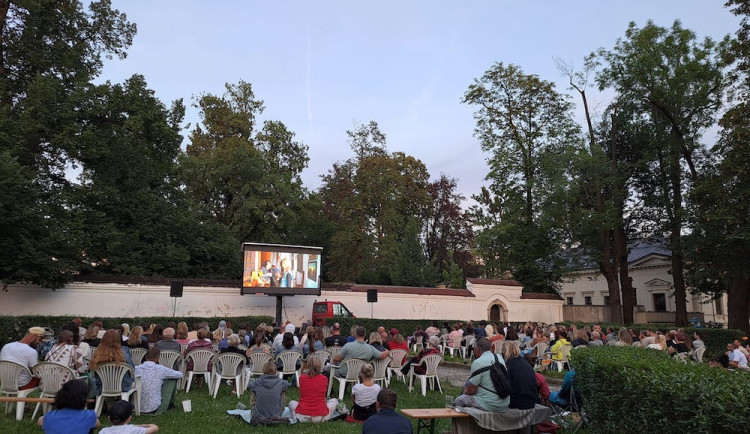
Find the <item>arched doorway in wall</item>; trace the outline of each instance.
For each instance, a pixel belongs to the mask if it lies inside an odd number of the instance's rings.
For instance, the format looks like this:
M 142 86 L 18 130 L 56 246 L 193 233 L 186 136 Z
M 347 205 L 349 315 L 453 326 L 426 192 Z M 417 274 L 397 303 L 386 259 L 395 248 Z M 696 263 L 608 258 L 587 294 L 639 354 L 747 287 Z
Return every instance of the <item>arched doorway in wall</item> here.
M 487 313 L 489 321 L 494 322 L 501 322 L 508 321 L 508 310 L 504 303 L 499 300 L 494 300 L 489 304 Z

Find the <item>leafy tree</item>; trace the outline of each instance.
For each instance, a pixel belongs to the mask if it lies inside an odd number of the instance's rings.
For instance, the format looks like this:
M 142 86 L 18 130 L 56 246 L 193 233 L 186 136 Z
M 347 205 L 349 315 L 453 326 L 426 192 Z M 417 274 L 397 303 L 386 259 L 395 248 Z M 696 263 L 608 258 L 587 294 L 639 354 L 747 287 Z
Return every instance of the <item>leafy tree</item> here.
M 717 145 L 711 149 L 711 160 L 701 167 L 690 196 L 692 213 L 689 223 L 692 230 L 686 240 L 686 266 L 688 282 L 700 292 L 716 295 L 726 292 L 728 296 L 729 328 L 743 329 L 750 334 L 750 267 L 746 259 L 750 254 L 750 34 L 750 3 L 733 0 L 727 3 L 734 14 L 742 17 L 736 40 L 727 52 L 728 60 L 736 62 L 736 68 L 730 72 L 730 78 L 736 83 L 732 93 L 734 105 L 724 114 L 719 123 L 721 129 Z
M 644 152 L 646 169 L 641 171 L 636 187 L 646 203 L 657 213 L 651 219 L 666 222 L 660 230 L 669 235 L 669 246 L 672 252 L 672 273 L 675 287 L 676 321 L 678 325 L 687 325 L 686 294 L 683 269 L 684 265 L 684 248 L 682 238 L 684 223 L 684 205 L 687 183 L 697 177 L 696 160 L 700 146 L 699 138 L 702 131 L 715 122 L 714 115 L 721 105 L 726 82 L 722 73 L 723 61 L 721 55 L 729 40 L 717 44 L 709 38 L 699 42 L 693 32 L 683 28 L 677 20 L 669 30 L 649 22 L 642 29 L 631 23 L 623 39 L 619 39 L 612 51 L 600 50 L 599 55 L 606 65 L 598 76 L 601 89 L 612 87 L 621 99 L 637 103 L 640 116 L 650 119 L 653 135 Z
M 424 236 L 427 258 L 436 265 L 440 274 L 450 270 L 456 258 L 461 258 L 463 253 L 467 253 L 471 259 L 471 249 L 473 242 L 473 230 L 471 224 L 471 216 L 461 208 L 464 197 L 456 191 L 457 187 L 457 180 L 441 173 L 440 178 L 428 185 L 427 191 L 432 201 L 432 205 L 425 221 Z
M 241 81 L 237 84 L 227 84 L 224 96 L 205 94 L 199 98 L 196 105 L 200 110 L 201 121 L 191 133 L 187 152 L 180 161 L 183 180 L 191 197 L 204 206 L 217 222 L 227 226 L 236 239 L 246 241 L 289 243 L 291 231 L 299 224 L 297 216 L 307 195 L 299 176 L 309 160 L 306 146 L 294 141 L 294 134 L 279 121 L 265 121 L 256 132 L 257 116 L 263 112 L 263 101 L 256 100 L 250 83 Z
M 391 279 L 393 284 L 403 286 L 432 287 L 438 283 L 438 275 L 435 268 L 425 255 L 420 238 L 419 222 L 412 218 L 408 222 L 400 242 L 397 260 L 391 270 Z
M 474 199 L 480 204 L 473 209 L 477 224 L 482 230 L 477 237 L 478 250 L 487 265 L 487 275 L 500 277 L 509 272 L 530 291 L 553 291 L 561 279 L 561 270 L 556 255 L 563 234 L 556 227 L 561 218 L 568 154 L 578 141 L 578 127 L 572 119 L 572 104 L 554 89 L 554 85 L 534 75 L 525 74 L 519 67 L 498 62 L 471 85 L 462 102 L 477 106 L 475 130 L 483 150 L 493 154 L 489 159 L 490 171 L 486 178 L 493 184 Z
M 385 146 L 386 137 L 373 121 L 348 133 L 355 157 L 342 163 L 336 163 L 323 178 L 320 194 L 323 201 L 325 213 L 336 228 L 331 240 L 329 275 L 335 281 L 355 281 L 363 283 L 391 284 L 392 270 L 397 266 L 400 245 L 408 220 L 413 217 L 419 221 L 423 220 L 431 205 L 427 189 L 429 174 L 422 162 L 401 152 L 389 153 Z
M 75 157 L 79 151 L 81 125 L 100 121 L 98 117 L 83 117 L 81 108 L 85 106 L 91 80 L 100 73 L 103 57 L 123 57 L 135 33 L 135 25 L 128 22 L 125 15 L 112 9 L 110 1 L 93 1 L 86 10 L 79 1 L 27 0 L 2 0 L 0 4 L 0 149 L 4 163 L 0 183 L 9 187 L 7 201 L 6 223 L 17 222 L 12 231 L 3 231 L 0 245 L 5 246 L 0 265 L 2 282 L 30 282 L 53 288 L 60 287 L 72 278 L 81 264 L 83 248 L 80 244 L 81 225 L 71 212 L 71 185 L 66 176 L 66 168 L 78 165 Z
M 442 276 L 445 283 L 447 287 L 452 288 L 458 289 L 466 287 L 466 278 L 463 272 L 457 263 L 450 259 L 451 254 L 449 257 L 449 266 L 447 270 L 442 271 Z

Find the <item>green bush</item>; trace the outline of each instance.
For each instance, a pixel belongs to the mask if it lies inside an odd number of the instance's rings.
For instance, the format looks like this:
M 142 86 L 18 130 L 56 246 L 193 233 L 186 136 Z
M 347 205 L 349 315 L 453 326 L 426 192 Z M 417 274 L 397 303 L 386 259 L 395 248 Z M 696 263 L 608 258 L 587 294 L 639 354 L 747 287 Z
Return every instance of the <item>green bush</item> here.
M 83 328 L 98 320 L 107 328 L 114 327 L 123 323 L 129 324 L 131 328 L 142 323 L 166 324 L 172 322 L 185 321 L 191 330 L 194 323 L 206 321 L 214 328 L 218 326 L 218 322 L 223 319 L 231 322 L 235 331 L 241 323 L 246 322 L 254 328 L 262 322 L 270 324 L 275 320 L 269 316 L 253 316 L 249 317 L 218 317 L 214 318 L 194 317 L 139 317 L 135 318 L 113 317 L 106 318 L 102 317 L 81 317 Z M 22 337 L 31 326 L 51 327 L 57 334 L 62 326 L 70 322 L 73 317 L 67 316 L 0 316 L 0 347 L 8 342 L 16 341 Z
M 433 320 L 415 320 L 401 319 L 399 320 L 385 319 L 355 318 L 347 317 L 338 317 L 334 318 L 327 318 L 325 324 L 329 326 L 337 322 L 342 326 L 342 334 L 348 335 L 352 325 L 364 326 L 368 333 L 376 331 L 379 326 L 384 326 L 388 332 L 391 328 L 396 328 L 404 337 L 412 335 L 417 325 L 421 326 L 423 330 L 430 326 Z M 447 321 L 450 328 L 455 323 L 461 320 L 434 320 L 438 322 L 438 328 L 441 328 L 444 321 Z
M 665 432 L 715 433 L 746 432 L 750 422 L 750 374 L 743 371 L 729 371 L 719 368 L 711 368 L 704 364 L 684 363 L 672 359 L 664 352 L 632 347 L 605 347 L 575 349 L 571 354 L 571 361 L 577 373 L 576 383 L 584 399 L 584 410 L 589 418 L 591 431 L 596 433 Z

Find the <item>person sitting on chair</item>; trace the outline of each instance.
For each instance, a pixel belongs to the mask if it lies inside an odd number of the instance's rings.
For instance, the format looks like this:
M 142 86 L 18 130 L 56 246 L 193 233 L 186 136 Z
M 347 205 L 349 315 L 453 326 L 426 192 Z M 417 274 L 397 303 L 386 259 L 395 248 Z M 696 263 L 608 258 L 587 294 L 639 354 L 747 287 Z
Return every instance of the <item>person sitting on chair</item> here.
M 563 407 L 570 405 L 570 401 L 569 401 L 572 389 L 577 403 L 580 407 L 581 401 L 579 393 L 574 387 L 575 379 L 576 374 L 574 370 L 570 370 L 565 376 L 559 392 L 551 392 L 549 400 L 550 402 Z
M 38 362 L 38 354 L 36 349 L 41 342 L 45 334 L 44 328 L 40 327 L 31 327 L 23 338 L 19 341 L 9 343 L 3 346 L 0 352 L 0 361 L 11 361 L 22 365 L 31 370 Z M 17 383 L 19 390 L 31 389 L 39 386 L 40 382 L 39 377 L 33 377 L 23 371 L 19 375 Z
M 168 327 L 163 330 L 162 335 L 162 339 L 156 342 L 154 346 L 162 350 L 172 350 L 180 352 L 181 350 L 181 346 L 178 342 L 174 340 L 175 332 L 174 328 Z
M 426 346 L 418 355 L 405 363 L 401 370 L 404 375 L 409 375 L 409 371 L 413 368 L 415 374 L 422 375 L 426 374 L 426 367 L 423 365 L 419 365 L 422 359 L 427 356 L 433 354 L 442 354 L 438 348 L 440 344 L 440 337 L 434 335 L 429 338 Z
M 454 405 L 458 407 L 471 407 L 490 412 L 503 412 L 508 408 L 510 401 L 510 396 L 500 399 L 497 393 L 489 371 L 487 370 L 478 374 L 470 377 L 465 386 L 462 394 L 455 399 Z M 472 374 L 480 369 L 491 365 L 495 363 L 495 355 L 491 350 L 492 343 L 486 338 L 481 338 L 476 341 L 473 351 L 476 359 L 472 362 L 471 369 Z M 498 363 L 506 364 L 501 356 L 497 356 Z
M 142 377 L 141 404 L 141 412 L 160 414 L 165 412 L 170 408 L 174 407 L 176 397 L 177 385 L 177 380 L 183 377 L 182 372 L 170 368 L 159 364 L 160 349 L 154 347 L 148 351 L 145 357 L 145 362 L 135 367 L 136 376 Z

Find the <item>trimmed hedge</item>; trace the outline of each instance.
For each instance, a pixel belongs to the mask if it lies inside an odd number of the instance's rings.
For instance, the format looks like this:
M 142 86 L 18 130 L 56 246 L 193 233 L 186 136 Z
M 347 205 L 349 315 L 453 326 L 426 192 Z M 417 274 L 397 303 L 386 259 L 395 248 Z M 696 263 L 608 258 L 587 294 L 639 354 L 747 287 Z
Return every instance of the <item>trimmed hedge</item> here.
M 737 339 L 741 339 L 745 334 L 742 330 L 734 329 L 708 328 L 698 328 L 686 327 L 684 329 L 689 339 L 692 340 L 692 336 L 695 331 L 700 333 L 707 348 L 704 356 L 704 360 L 724 354 L 726 351 L 727 344 Z M 617 331 L 621 327 L 631 328 L 637 332 L 643 329 L 658 329 L 667 330 L 676 329 L 675 325 L 653 324 L 637 324 L 629 326 L 625 326 L 620 324 L 596 323 L 601 326 L 603 330 L 611 326 Z M 567 326 L 574 323 L 578 328 L 594 325 L 589 323 L 577 323 L 562 322 Z
M 352 325 L 364 326 L 368 333 L 376 331 L 379 326 L 384 326 L 388 332 L 392 327 L 398 329 L 401 335 L 405 337 L 412 335 L 417 325 L 421 326 L 423 330 L 430 326 L 433 320 L 429 320 L 423 319 L 417 320 L 399 319 L 401 320 L 383 319 L 357 318 L 344 317 L 338 317 L 334 318 L 327 318 L 325 322 L 329 326 L 337 322 L 341 325 L 343 335 L 348 335 Z M 442 327 L 442 322 L 447 321 L 450 327 L 457 322 L 467 322 L 464 320 L 434 320 L 438 322 L 438 328 Z
M 684 363 L 672 359 L 664 352 L 632 347 L 605 347 L 575 349 L 571 354 L 571 361 L 577 373 L 576 383 L 583 397 L 583 406 L 590 422 L 591 431 L 597 433 L 664 432 L 695 433 L 716 433 L 747 432 L 750 420 L 750 373 L 742 371 L 728 371 L 721 368 L 711 368 L 704 364 Z
M 87 327 L 95 321 L 102 321 L 105 328 L 114 327 L 127 322 L 131 328 L 142 323 L 150 323 L 163 324 L 184 321 L 188 324 L 188 328 L 192 329 L 194 323 L 206 321 L 214 328 L 218 327 L 218 323 L 221 319 L 231 322 L 235 331 L 241 323 L 246 322 L 254 327 L 263 322 L 270 324 L 275 321 L 271 316 L 252 316 L 248 317 L 217 317 L 213 318 L 197 317 L 140 317 L 136 318 L 114 317 L 103 318 L 99 317 L 81 317 L 83 327 Z M 0 347 L 6 343 L 19 340 L 31 326 L 51 327 L 57 334 L 62 326 L 70 322 L 73 317 L 69 316 L 0 316 Z

